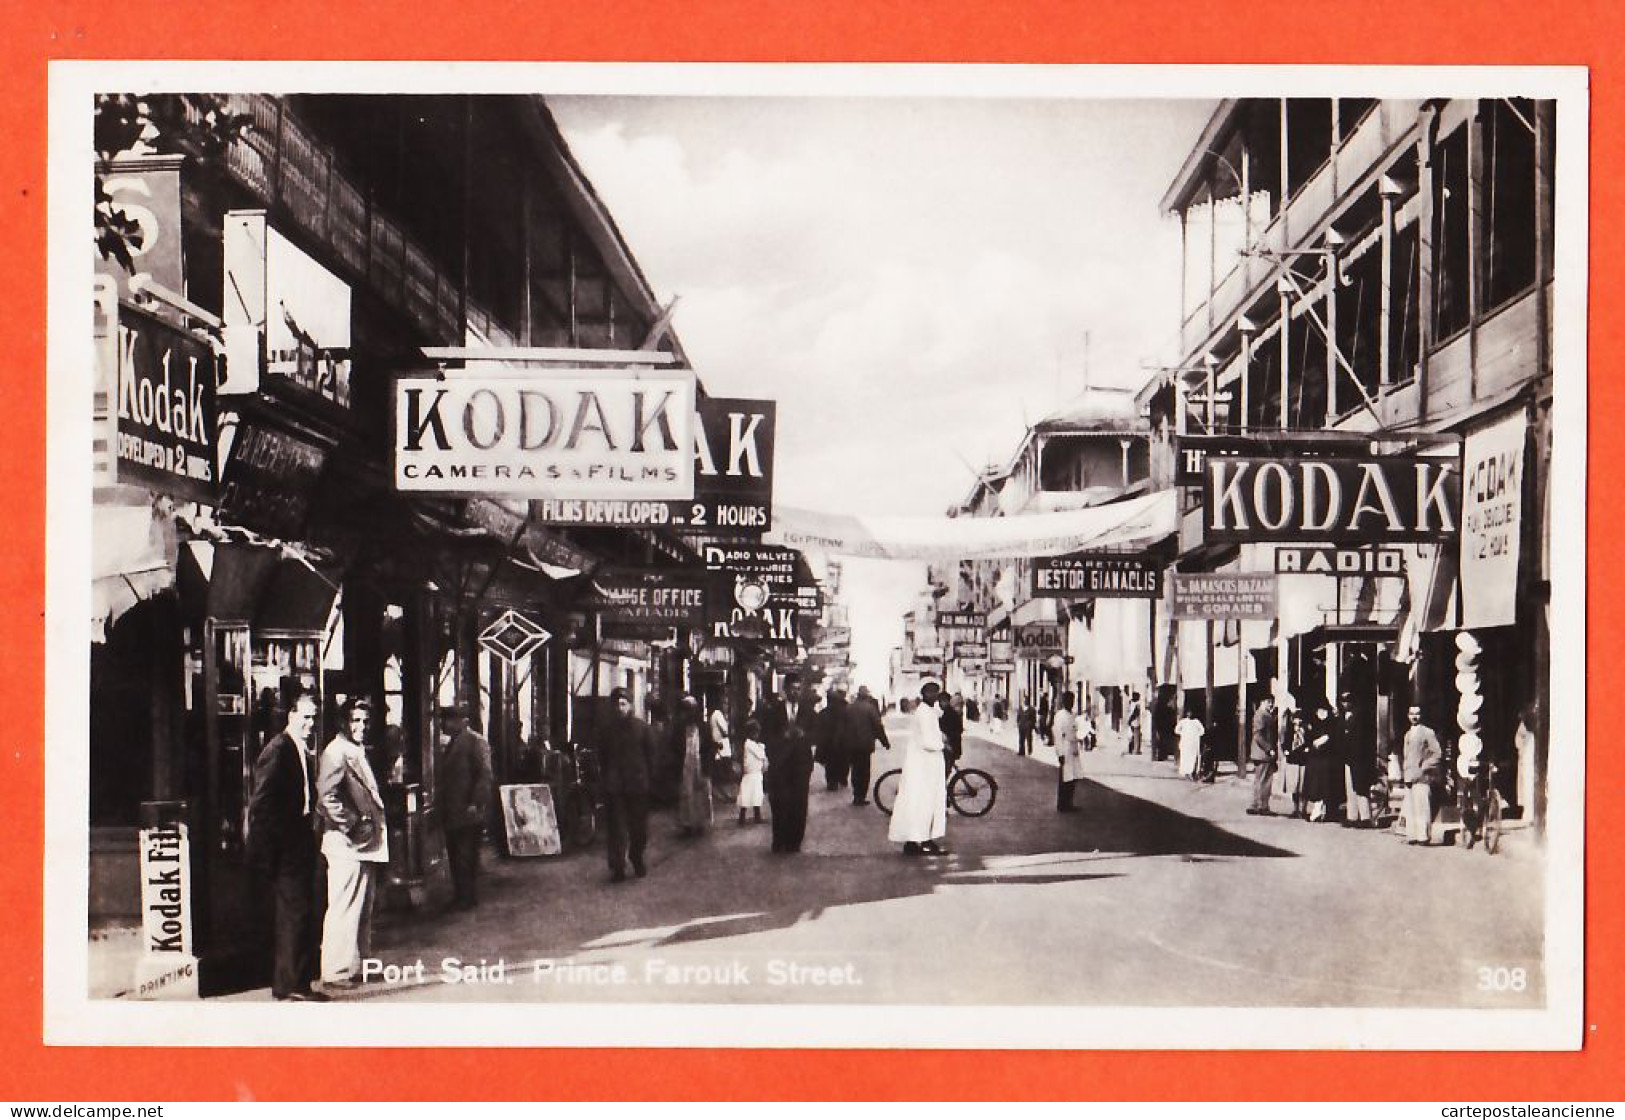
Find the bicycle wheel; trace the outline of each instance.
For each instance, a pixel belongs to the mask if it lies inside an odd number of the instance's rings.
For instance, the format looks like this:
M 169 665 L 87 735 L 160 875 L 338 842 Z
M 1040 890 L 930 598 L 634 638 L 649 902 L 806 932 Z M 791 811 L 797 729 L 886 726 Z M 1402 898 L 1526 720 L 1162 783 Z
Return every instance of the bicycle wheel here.
M 1502 831 L 1502 811 L 1499 795 L 1492 789 L 1488 796 L 1483 815 L 1482 829 L 1485 853 L 1493 855 L 1497 853 Z
M 953 776 L 948 788 L 948 799 L 951 806 L 960 814 L 971 817 L 980 817 L 990 811 L 996 799 L 998 788 L 995 779 L 988 773 L 975 769 L 962 769 Z
M 597 812 L 592 798 L 584 788 L 576 787 L 567 795 L 564 819 L 567 839 L 575 848 L 584 848 L 592 845 L 597 833 Z
M 875 805 L 883 814 L 891 815 L 900 784 L 901 769 L 893 769 L 882 774 L 875 780 L 872 796 Z

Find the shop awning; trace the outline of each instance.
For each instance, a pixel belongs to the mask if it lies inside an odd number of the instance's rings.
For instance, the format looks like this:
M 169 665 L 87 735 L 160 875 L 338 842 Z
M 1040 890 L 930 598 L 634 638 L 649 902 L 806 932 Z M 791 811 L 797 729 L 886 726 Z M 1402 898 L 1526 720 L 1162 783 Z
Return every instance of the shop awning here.
M 1166 490 L 1119 502 L 1077 510 L 994 518 L 959 518 L 920 516 L 838 514 L 775 506 L 773 530 L 763 540 L 797 549 L 879 559 L 945 561 L 1052 556 L 1087 550 L 1144 548 L 1172 535 L 1177 529 L 1177 492 Z

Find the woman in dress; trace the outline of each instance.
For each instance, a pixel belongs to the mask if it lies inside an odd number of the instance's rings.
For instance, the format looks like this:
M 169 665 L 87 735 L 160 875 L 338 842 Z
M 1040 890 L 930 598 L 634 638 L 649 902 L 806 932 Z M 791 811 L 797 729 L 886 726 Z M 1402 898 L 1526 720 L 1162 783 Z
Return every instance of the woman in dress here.
M 1324 703 L 1317 706 L 1312 722 L 1306 730 L 1308 742 L 1301 797 L 1306 801 L 1307 819 L 1315 823 L 1333 819 L 1330 807 L 1340 799 L 1343 786 L 1343 760 L 1335 745 L 1336 731 L 1330 707 Z
M 673 726 L 673 744 L 681 750 L 682 766 L 679 790 L 678 820 L 683 836 L 697 836 L 708 830 L 712 822 L 712 804 L 706 741 L 698 704 L 692 696 L 683 696 Z
M 747 810 L 753 811 L 755 822 L 762 821 L 761 809 L 764 797 L 764 773 L 767 755 L 761 739 L 760 723 L 753 718 L 745 723 L 745 736 L 742 747 L 742 762 L 743 770 L 739 785 L 737 803 L 739 812 L 738 823 L 743 827 L 747 822 Z
M 1282 793 L 1291 799 L 1293 807 L 1291 818 L 1303 819 L 1306 815 L 1306 800 L 1303 793 L 1307 744 L 1306 731 L 1303 719 L 1295 709 L 1287 708 L 1283 710 L 1283 725 L 1281 739 L 1284 760 L 1281 773 Z

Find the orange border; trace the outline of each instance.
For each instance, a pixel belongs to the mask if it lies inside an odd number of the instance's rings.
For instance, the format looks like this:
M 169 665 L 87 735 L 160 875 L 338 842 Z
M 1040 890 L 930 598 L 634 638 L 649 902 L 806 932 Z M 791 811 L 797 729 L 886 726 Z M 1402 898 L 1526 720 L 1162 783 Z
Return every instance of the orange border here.
M 1620 837 L 1625 767 L 1608 736 L 1598 736 L 1588 760 L 1586 1050 L 1576 1054 L 1020 1053 L 978 1062 L 961 1053 L 738 1052 L 375 1050 L 319 1061 L 313 1051 L 84 1049 L 41 1047 L 42 623 L 43 580 L 46 64 L 50 58 L 409 58 L 722 61 L 871 61 L 1580 64 L 1592 66 L 1591 305 L 1589 347 L 1593 369 L 1614 370 L 1625 356 L 1620 316 L 1600 312 L 1621 289 L 1621 196 L 1625 7 L 1603 0 L 1549 6 L 1534 0 L 1374 0 L 1327 5 L 1311 0 L 1141 0 L 1128 4 L 1016 0 L 819 0 L 792 6 L 749 0 L 664 0 L 528 5 L 509 0 L 412 5 L 334 4 L 326 0 L 221 0 L 195 5 L 141 2 L 8 4 L 0 15 L 0 132 L 8 147 L 0 225 L 11 266 L 0 277 L 5 408 L 0 411 L 0 467 L 15 546 L 0 557 L 0 645 L 8 654 L 0 681 L 0 811 L 10 848 L 0 870 L 8 921 L 0 924 L 0 1098 L 15 1100 L 334 1099 L 493 1097 L 1290 1099 L 1617 1100 L 1625 1083 L 1621 934 L 1625 849 Z M 1590 713 L 1605 730 L 1619 721 L 1600 698 L 1625 693 L 1625 672 L 1602 644 L 1625 620 L 1625 600 L 1612 567 L 1625 501 L 1618 488 L 1598 485 L 1590 491 Z M 1590 384 L 1592 461 L 1614 458 L 1625 380 L 1601 376 Z

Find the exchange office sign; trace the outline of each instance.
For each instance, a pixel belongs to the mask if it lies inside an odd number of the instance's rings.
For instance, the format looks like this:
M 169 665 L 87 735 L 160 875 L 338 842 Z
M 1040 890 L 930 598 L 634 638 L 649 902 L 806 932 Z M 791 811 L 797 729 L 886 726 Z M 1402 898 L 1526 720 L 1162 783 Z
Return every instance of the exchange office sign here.
M 694 494 L 695 379 L 689 371 L 642 372 L 567 370 L 524 377 L 462 376 L 450 380 L 422 375 L 397 378 L 394 399 L 395 486 L 402 491 L 453 493 L 509 493 L 541 498 L 663 500 L 689 500 Z
M 1249 619 L 1254 620 L 1275 619 L 1278 608 L 1278 577 L 1274 575 L 1243 574 L 1239 575 L 1173 573 L 1172 578 L 1172 617 L 1177 620 Z
M 675 568 L 612 568 L 600 568 L 591 578 L 596 608 L 602 618 L 620 622 L 672 626 L 702 625 L 705 617 L 707 576 L 704 572 Z
M 1357 458 L 1288 459 L 1207 456 L 1203 487 L 1203 522 L 1205 538 L 1211 542 L 1312 541 L 1383 543 L 1453 538 L 1460 523 L 1460 465 L 1456 459 L 1369 456 Z
M 1160 598 L 1162 591 L 1162 566 L 1147 557 L 1100 554 L 1034 558 L 1032 572 L 1032 593 L 1034 597 L 1063 598 Z
M 215 500 L 215 404 L 216 358 L 209 344 L 141 310 L 120 305 L 116 340 L 117 400 L 116 470 L 118 479 L 185 499 L 212 504 Z

